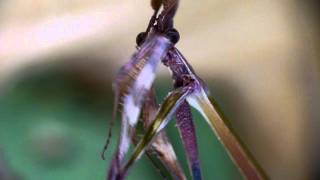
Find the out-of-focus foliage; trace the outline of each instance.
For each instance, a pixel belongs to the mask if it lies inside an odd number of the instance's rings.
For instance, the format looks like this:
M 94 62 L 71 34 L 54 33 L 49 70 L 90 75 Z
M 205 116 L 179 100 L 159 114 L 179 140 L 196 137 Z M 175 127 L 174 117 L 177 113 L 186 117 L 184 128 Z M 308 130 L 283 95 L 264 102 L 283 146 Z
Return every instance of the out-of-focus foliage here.
M 115 71 L 127 60 L 134 48 L 134 39 L 137 33 L 143 31 L 151 14 L 150 2 L 145 0 L 105 1 L 72 0 L 68 1 L 56 0 L 2 0 L 0 4 L 0 141 L 0 148 L 4 158 L 3 162 L 10 171 L 28 179 L 44 179 L 56 178 L 73 179 L 77 176 L 85 178 L 104 178 L 106 163 L 98 158 L 103 146 L 112 101 L 111 80 Z M 270 177 L 274 179 L 304 179 L 318 176 L 320 167 L 319 148 L 320 90 L 319 59 L 320 55 L 318 2 L 313 0 L 304 1 L 290 0 L 233 1 L 208 0 L 200 2 L 182 1 L 175 23 L 181 35 L 181 40 L 178 46 L 188 59 L 200 76 L 204 78 L 222 111 Z M 199 135 L 199 145 L 204 178 L 235 179 L 239 176 L 223 150 L 204 122 L 195 119 Z M 144 159 L 131 171 L 130 178 L 150 175 L 154 178 L 159 176 L 149 162 Z M 179 154 L 179 160 L 184 158 L 175 127 L 170 123 L 169 133 Z M 59 71 L 52 73 L 60 76 L 50 76 L 51 65 L 56 63 L 65 64 L 54 69 L 63 69 L 70 67 L 71 80 Z M 158 86 L 161 92 L 168 92 L 170 85 L 161 82 Z M 161 70 L 162 80 L 167 77 L 167 71 Z M 39 69 L 46 69 L 36 75 L 30 75 Z M 47 139 L 50 139 L 50 152 L 45 148 L 49 147 Z M 81 98 L 84 92 L 86 98 Z
M 65 179 L 105 179 L 106 166 L 111 158 L 116 141 L 112 140 L 111 146 L 106 155 L 106 161 L 100 160 L 100 155 L 106 135 L 106 120 L 111 118 L 111 95 L 108 89 L 90 86 L 69 72 L 46 70 L 42 72 L 33 73 L 29 76 L 21 79 L 7 92 L 0 98 L 0 139 L 4 154 L 10 167 L 23 179 L 54 179 L 58 178 Z M 197 127 L 200 136 L 212 139 L 209 145 L 205 139 L 199 139 L 201 161 L 204 167 L 211 167 L 203 170 L 204 178 L 233 179 L 240 177 L 236 168 L 229 159 L 225 151 L 204 122 L 200 121 Z M 142 158 L 135 166 L 129 175 L 129 179 L 141 179 L 141 173 L 148 179 L 162 179 L 147 158 Z M 179 157 L 182 161 L 186 173 L 187 165 L 184 156 L 184 152 L 175 127 L 170 123 L 169 132 Z M 160 94 L 164 95 L 166 92 L 160 86 Z M 118 134 L 118 125 L 114 130 L 114 134 Z M 198 114 L 196 118 L 201 118 Z

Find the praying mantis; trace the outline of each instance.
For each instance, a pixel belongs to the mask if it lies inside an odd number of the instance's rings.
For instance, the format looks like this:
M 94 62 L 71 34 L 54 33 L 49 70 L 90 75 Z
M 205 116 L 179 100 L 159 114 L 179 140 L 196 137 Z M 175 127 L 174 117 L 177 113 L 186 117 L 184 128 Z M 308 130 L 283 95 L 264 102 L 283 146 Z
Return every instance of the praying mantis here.
M 203 80 L 198 76 L 182 54 L 175 46 L 180 37 L 178 32 L 174 27 L 173 20 L 179 4 L 179 0 L 151 0 L 151 6 L 154 11 L 154 13 L 145 32 L 140 33 L 137 37 L 137 50 L 132 56 L 129 62 L 122 66 L 117 74 L 113 84 L 113 89 L 115 93 L 114 113 L 114 117 L 110 124 L 109 135 L 103 153 L 107 148 L 111 135 L 111 129 L 117 111 L 121 109 L 121 129 L 117 149 L 110 164 L 107 180 L 118 180 L 125 179 L 129 170 L 136 161 L 144 154 L 155 153 L 160 160 L 169 171 L 174 179 L 187 179 L 180 166 L 173 148 L 166 134 L 163 130 L 171 119 L 175 116 L 178 129 L 183 143 L 187 158 L 190 172 L 194 180 L 202 180 L 201 168 L 199 160 L 195 129 L 191 111 L 191 106 L 199 111 L 202 115 L 225 148 L 228 153 L 243 175 L 247 179 L 267 179 L 263 173 L 254 162 L 247 151 L 246 151 L 229 126 L 225 123 L 212 104 L 208 97 L 209 92 L 207 86 Z M 153 84 L 156 74 L 156 70 L 161 61 L 171 71 L 174 88 L 167 96 L 159 108 L 155 99 Z M 142 121 L 145 132 L 141 138 L 137 140 L 136 129 L 138 121 Z M 136 146 L 131 155 L 126 159 L 129 148 L 132 143 Z

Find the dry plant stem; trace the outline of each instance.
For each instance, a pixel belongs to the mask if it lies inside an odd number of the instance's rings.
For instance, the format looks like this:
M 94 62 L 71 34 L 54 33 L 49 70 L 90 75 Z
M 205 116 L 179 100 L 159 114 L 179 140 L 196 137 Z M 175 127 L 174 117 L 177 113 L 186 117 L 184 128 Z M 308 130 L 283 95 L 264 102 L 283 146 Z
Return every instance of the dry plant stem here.
M 180 165 L 178 161 L 174 150 L 170 141 L 169 140 L 165 131 L 162 131 L 157 135 L 151 144 L 148 148 L 146 153 L 150 152 L 156 154 L 162 163 L 171 174 L 175 180 L 186 180 L 186 178 Z M 152 88 L 146 96 L 143 108 L 142 117 L 142 121 L 144 125 L 144 129 L 148 129 L 156 115 L 157 112 L 159 108 L 159 105 L 157 104 L 154 89 Z
M 156 134 L 160 132 L 166 125 L 170 120 L 170 119 L 176 110 L 177 108 L 186 97 L 190 92 L 191 94 L 192 89 L 188 87 L 183 87 L 185 88 L 180 88 L 171 92 L 162 104 L 159 109 L 155 118 L 149 127 L 141 140 L 135 149 L 133 153 L 123 168 L 122 173 L 126 173 L 136 160 L 142 155 L 145 150 L 145 149 L 154 138 Z
M 231 130 L 231 129 L 221 117 L 212 105 L 206 95 L 205 97 L 203 90 L 199 96 L 195 96 L 196 101 L 197 105 L 194 106 L 199 108 L 199 112 L 201 112 L 208 122 L 212 129 L 215 133 L 221 143 L 223 144 L 229 155 L 245 178 L 251 180 L 258 180 L 267 179 L 261 169 L 255 164 L 253 159 L 243 146 L 242 146 L 240 142 L 236 137 L 236 136 Z
M 182 54 L 176 48 L 172 48 L 168 54 L 167 59 L 164 63 L 170 68 L 173 73 L 173 77 L 176 85 L 180 86 L 184 84 L 184 77 L 190 76 L 194 76 L 196 81 L 201 85 L 201 89 L 197 90 L 194 94 L 187 98 L 189 103 L 197 109 L 204 116 L 222 144 L 224 145 L 227 151 L 245 177 L 249 179 L 262 179 L 264 178 L 263 174 L 260 170 L 254 163 L 253 159 L 250 155 L 240 143 L 240 142 L 236 137 L 229 126 L 225 123 L 221 117 L 217 112 L 214 107 L 208 99 L 204 88 L 206 88 L 203 81 L 198 77 L 196 75 L 194 71 L 189 64 Z

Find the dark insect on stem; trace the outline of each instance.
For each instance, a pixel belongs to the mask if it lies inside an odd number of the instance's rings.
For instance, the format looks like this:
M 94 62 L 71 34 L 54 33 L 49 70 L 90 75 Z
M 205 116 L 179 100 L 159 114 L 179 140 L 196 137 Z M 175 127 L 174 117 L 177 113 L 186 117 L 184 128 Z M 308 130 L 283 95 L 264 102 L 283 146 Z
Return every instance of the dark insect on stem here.
M 130 72 L 135 73 L 135 67 L 138 66 L 137 62 L 141 58 L 147 58 L 142 56 L 149 50 L 149 43 L 146 43 L 145 47 L 141 47 L 145 40 L 146 40 L 149 33 L 152 28 L 156 29 L 155 27 L 163 26 L 163 30 L 165 25 L 166 26 L 170 23 L 156 24 L 158 12 L 162 4 L 162 0 L 152 0 L 151 3 L 153 10 L 154 8 L 154 13 L 150 20 L 146 30 L 147 31 L 139 33 L 136 39 L 136 42 L 139 49 L 137 53 L 134 54 L 131 61 L 122 67 L 118 73 L 116 78 L 113 84 L 113 88 L 115 93 L 114 107 L 112 108 L 114 109 L 113 113 L 112 118 L 109 124 L 108 136 L 105 145 L 101 154 L 102 159 L 106 159 L 105 158 L 104 154 L 108 147 L 112 134 L 112 129 L 114 122 L 116 118 L 116 114 L 118 109 L 119 99 L 122 95 L 119 91 L 120 81 L 125 79 L 126 75 L 125 73 Z M 170 2 L 164 1 L 165 6 L 163 11 L 160 17 L 167 19 L 160 22 L 172 21 L 173 15 L 174 15 L 178 5 L 178 1 L 174 1 Z M 175 29 L 170 29 L 168 28 L 167 35 L 173 44 L 177 43 L 179 41 L 180 37 L 178 33 Z M 156 33 L 160 32 L 159 27 L 158 29 Z M 128 75 L 131 76 L 133 75 Z
M 182 54 L 174 45 L 179 41 L 180 37 L 178 31 L 174 28 L 173 19 L 178 7 L 178 0 L 152 0 L 151 3 L 154 13 L 145 32 L 140 33 L 136 38 L 137 50 L 133 55 L 128 63 L 121 67 L 113 83 L 113 87 L 115 94 L 115 112 L 117 112 L 121 107 L 121 126 L 120 135 L 117 148 L 110 165 L 107 178 L 110 180 L 120 180 L 125 178 L 129 170 L 136 161 L 145 153 L 149 156 L 151 152 L 158 155 L 157 156 L 170 173 L 174 179 L 183 180 L 186 178 L 179 164 L 172 146 L 168 138 L 163 130 L 175 114 L 177 120 L 177 124 L 187 157 L 190 171 L 194 180 L 202 180 L 194 123 L 191 112 L 191 106 L 200 112 L 229 154 L 244 176 L 248 179 L 265 179 L 265 177 L 228 125 L 223 120 L 210 101 L 208 97 L 208 89 L 204 81 L 199 78 Z M 156 104 L 154 91 L 152 87 L 156 72 L 157 66 L 161 62 L 169 68 L 172 73 L 172 78 L 174 82 L 174 88 L 164 100 L 160 107 Z M 137 141 L 137 135 L 135 129 L 139 120 L 143 123 L 145 131 L 142 137 Z M 127 160 L 125 158 L 131 144 L 136 145 L 134 150 Z M 112 124 L 110 125 L 109 135 L 104 150 L 105 151 L 110 140 Z M 157 13 L 163 6 L 161 13 Z M 111 123 L 115 120 L 115 113 Z M 117 107 L 121 104 L 120 108 Z

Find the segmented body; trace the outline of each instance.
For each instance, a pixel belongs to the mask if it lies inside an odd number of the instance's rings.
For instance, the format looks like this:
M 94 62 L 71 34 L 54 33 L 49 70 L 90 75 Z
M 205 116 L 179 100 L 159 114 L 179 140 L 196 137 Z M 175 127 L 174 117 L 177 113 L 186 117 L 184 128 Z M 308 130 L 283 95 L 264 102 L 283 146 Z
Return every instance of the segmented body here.
M 113 88 L 115 92 L 117 92 L 119 97 L 123 97 L 130 92 L 129 90 L 137 79 L 139 74 L 147 63 L 151 63 L 151 66 L 158 63 L 165 55 L 171 44 L 169 40 L 162 36 L 157 35 L 153 35 L 148 38 L 145 41 L 140 47 L 137 47 L 137 52 L 134 53 L 128 63 L 122 66 L 116 75 L 116 77 L 113 83 Z M 152 68 L 151 70 L 153 71 L 156 69 Z
M 121 131 L 120 134 L 118 148 L 112 161 L 109 173 L 109 179 L 117 179 L 117 175 L 121 167 L 121 164 L 128 149 L 137 123 L 145 95 L 148 93 L 154 80 L 157 66 L 161 60 L 166 55 L 168 50 L 172 45 L 170 41 L 163 36 L 160 36 L 156 34 L 151 34 L 132 57 L 130 61 L 121 68 L 113 84 L 114 90 L 119 101 L 114 103 L 119 104 L 125 104 L 125 106 L 121 107 L 122 111 Z

